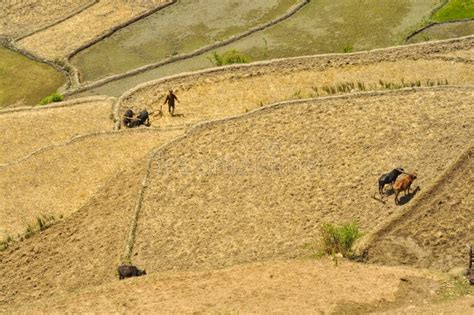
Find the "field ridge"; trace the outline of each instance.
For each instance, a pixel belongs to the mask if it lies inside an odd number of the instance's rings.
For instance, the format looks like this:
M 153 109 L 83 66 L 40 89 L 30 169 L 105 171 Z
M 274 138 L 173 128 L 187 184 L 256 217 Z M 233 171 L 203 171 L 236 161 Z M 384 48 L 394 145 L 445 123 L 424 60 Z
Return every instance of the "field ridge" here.
M 471 159 L 474 152 L 474 146 L 472 142 L 466 146 L 466 147 L 458 157 L 449 163 L 449 166 L 440 174 L 436 177 L 428 187 L 426 187 L 411 200 L 410 203 L 402 207 L 402 210 L 393 217 L 382 223 L 372 231 L 359 240 L 354 246 L 354 250 L 358 255 L 363 257 L 369 255 L 369 261 L 370 259 L 370 249 L 390 230 L 399 223 L 414 215 L 418 207 L 429 198 L 432 193 L 438 190 L 440 186 L 444 185 L 445 180 L 468 160 Z

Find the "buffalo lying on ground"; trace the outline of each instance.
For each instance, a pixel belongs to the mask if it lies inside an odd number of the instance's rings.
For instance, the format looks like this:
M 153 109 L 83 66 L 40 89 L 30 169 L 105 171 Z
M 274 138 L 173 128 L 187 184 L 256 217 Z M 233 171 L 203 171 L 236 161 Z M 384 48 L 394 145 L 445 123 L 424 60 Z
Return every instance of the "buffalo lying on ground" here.
M 119 280 L 120 280 L 131 277 L 136 277 L 144 275 L 146 275 L 146 271 L 144 269 L 143 271 L 139 269 L 135 266 L 131 265 L 122 265 L 118 267 Z

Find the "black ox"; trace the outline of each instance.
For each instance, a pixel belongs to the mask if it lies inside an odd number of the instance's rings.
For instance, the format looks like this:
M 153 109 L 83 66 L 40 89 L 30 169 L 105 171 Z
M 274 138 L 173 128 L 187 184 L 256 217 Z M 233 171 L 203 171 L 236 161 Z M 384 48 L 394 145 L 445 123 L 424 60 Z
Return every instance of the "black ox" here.
M 149 120 L 149 115 L 148 111 L 144 110 L 142 110 L 134 120 L 130 123 L 129 128 L 138 127 L 142 125 L 148 126 L 150 125 Z
M 394 169 L 390 172 L 382 175 L 379 179 L 379 192 L 381 196 L 383 196 L 384 190 L 385 185 L 390 184 L 393 188 L 393 185 L 400 174 L 404 173 L 404 169 L 402 168 L 397 168 L 395 169 Z

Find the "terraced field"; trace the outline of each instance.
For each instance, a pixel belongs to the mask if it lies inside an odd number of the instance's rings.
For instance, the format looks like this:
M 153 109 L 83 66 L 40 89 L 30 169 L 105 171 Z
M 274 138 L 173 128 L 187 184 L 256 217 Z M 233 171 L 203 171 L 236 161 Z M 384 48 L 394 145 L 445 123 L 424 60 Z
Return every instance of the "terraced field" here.
M 138 226 L 138 238 L 133 256 L 136 263 L 153 272 L 220 268 L 253 261 L 302 257 L 311 254 L 311 244 L 315 243 L 319 234 L 319 223 L 330 222 L 358 221 L 366 232 L 398 210 L 394 203 L 383 204 L 372 199 L 376 187 L 363 183 L 375 183 L 380 171 L 400 165 L 419 174 L 416 184 L 422 189 L 434 179 L 429 175 L 442 171 L 448 162 L 454 159 L 473 136 L 472 89 L 440 88 L 434 89 L 340 97 L 301 102 L 269 108 L 241 118 L 200 128 L 157 154 L 152 166 Z M 394 106 L 399 114 L 393 115 Z
M 65 57 L 78 48 L 120 24 L 124 23 L 165 2 L 167 0 L 139 1 L 115 0 L 100 0 L 96 4 L 60 23 L 36 33 L 23 39 L 18 42 L 19 47 L 34 53 L 44 58 L 51 60 L 60 59 Z M 68 3 L 62 3 L 63 6 Z
M 5 111 L 0 111 L 0 132 L 2 136 L 0 139 L 0 145 L 3 149 L 0 152 L 0 165 L 9 163 L 22 158 L 26 156 L 32 152 L 49 145 L 55 145 L 63 143 L 75 136 L 104 131 L 110 131 L 114 128 L 111 117 L 112 113 L 113 99 L 104 97 L 94 97 L 63 103 L 59 106 L 53 106 L 37 107 Z
M 424 194 L 424 200 L 417 202 L 421 204 L 385 229 L 383 234 L 372 240 L 369 251 L 371 262 L 387 265 L 408 265 L 427 268 L 428 267 L 448 271 L 452 268 L 463 264 L 466 260 L 468 249 L 467 244 L 474 244 L 474 224 L 473 217 L 474 199 L 470 193 L 470 184 L 474 179 L 474 172 L 473 147 L 470 147 L 459 159 L 450 172 L 440 179 L 436 186 L 431 189 L 428 194 Z
M 94 134 L 78 138 L 68 143 L 50 147 L 18 163 L 5 166 L 0 168 L 0 193 L 3 197 L 0 215 L 0 238 L 5 239 L 9 236 L 13 236 L 23 233 L 28 224 L 35 223 L 37 218 L 42 215 L 69 216 L 87 202 L 95 192 L 107 182 L 109 178 L 122 169 L 130 167 L 138 160 L 144 157 L 154 147 L 171 140 L 176 134 L 175 132 L 158 132 L 151 130 L 138 130 L 115 133 L 113 132 Z
M 444 294 L 460 294 L 451 280 L 443 275 L 416 269 L 355 264 L 342 260 L 337 267 L 330 261 L 295 260 L 313 255 L 316 249 L 319 222 L 359 221 L 366 232 L 402 210 L 391 202 L 383 204 L 371 199 L 375 187 L 363 184 L 375 182 L 381 171 L 400 164 L 419 173 L 420 194 L 434 181 L 430 174 L 443 171 L 473 137 L 472 88 L 441 87 L 435 88 L 322 98 L 272 107 L 231 120 L 194 128 L 183 138 L 162 148 L 154 157 L 138 223 L 133 262 L 147 269 L 148 277 L 117 282 L 114 269 L 122 259 L 142 180 L 146 172 L 144 155 L 123 150 L 139 139 L 144 152 L 166 141 L 162 132 L 142 130 L 110 134 L 117 139 L 96 139 L 84 147 L 78 143 L 64 147 L 64 153 L 37 155 L 22 166 L 34 167 L 37 178 L 49 177 L 49 186 L 71 187 L 71 192 L 47 198 L 56 206 L 92 187 L 90 183 L 69 181 L 78 172 L 109 169 L 113 157 L 87 148 L 112 151 L 115 158 L 125 154 L 131 158 L 126 171 L 113 171 L 90 197 L 84 198 L 83 206 L 52 227 L 0 253 L 0 262 L 4 267 L 0 272 L 0 311 L 127 311 L 140 305 L 140 311 L 156 309 L 173 312 L 188 311 L 286 310 L 351 312 L 358 311 L 382 311 L 405 307 L 411 303 L 435 302 Z M 16 171 L 6 177 L 24 184 L 18 191 L 26 192 L 28 183 Z M 462 312 L 469 307 L 464 298 L 456 307 Z M 64 178 L 47 169 L 41 169 L 53 164 Z M 123 298 L 126 292 L 135 294 L 132 303 Z M 15 200 L 28 201 L 24 197 L 5 192 Z M 399 112 L 411 114 L 393 116 L 393 105 Z M 11 268 L 16 268 L 13 274 L 3 274 Z M 320 294 L 307 295 L 317 289 Z M 289 289 L 281 293 L 283 284 Z M 352 293 L 339 295 L 335 291 Z M 388 118 L 392 125 L 383 124 Z M 38 191 L 47 194 L 39 185 Z
M 456 37 L 466 36 L 474 34 L 474 20 L 469 21 L 456 22 L 444 24 L 440 24 L 434 25 L 427 29 L 419 33 L 408 40 L 408 43 L 414 43 L 431 40 L 439 40 L 451 38 Z
M 0 36 L 18 37 L 23 36 L 54 23 L 63 18 L 73 13 L 83 6 L 93 2 L 92 0 L 76 0 L 65 3 L 62 1 L 0 1 L 0 8 Z
M 42 107 L 24 106 L 38 101 L 18 100 L 48 87 L 49 74 L 30 71 L 29 81 L 15 74 L 23 63 L 1 50 L 0 72 L 0 98 L 9 108 L 0 110 L 0 300 L 0 313 L 135 312 L 191 313 L 441 313 L 472 314 L 474 290 L 461 275 L 466 266 L 466 245 L 474 243 L 474 200 L 469 191 L 472 180 L 474 132 L 474 36 L 352 53 L 343 53 L 404 43 L 408 34 L 432 21 L 458 21 L 468 0 L 338 1 L 262 0 L 252 1 L 101 1 L 51 2 L 24 1 L 0 3 L 0 37 L 11 47 L 46 58 L 68 73 L 67 83 L 61 90 L 70 100 Z M 321 223 L 338 223 L 357 222 L 364 236 L 354 247 L 357 262 L 336 255 L 321 257 Z M 390 195 L 385 202 L 375 198 L 379 174 L 398 166 L 418 175 L 410 193 L 397 206 Z M 216 50 L 238 49 L 260 62 L 209 69 L 212 50 L 201 50 L 196 56 L 173 62 L 179 56 L 235 37 L 241 38 Z M 151 113 L 151 126 L 118 131 L 122 113 L 129 108 L 137 112 L 145 108 Z M 129 262 L 147 271 L 146 276 L 118 281 L 117 266 Z M 168 89 L 174 89 L 180 99 L 175 116 L 170 116 L 162 105 Z M 51 226 L 43 226 L 37 218 L 52 215 L 56 218 Z M 135 69 L 136 73 L 113 80 L 107 76 Z M 241 35 L 278 17 L 282 19 L 257 31 Z M 135 68 L 152 62 L 170 62 L 163 66 Z M 460 28 L 448 32 L 451 37 L 469 29 Z M 455 22 L 445 25 L 471 25 Z
M 157 97 L 163 97 L 163 93 L 169 88 L 178 89 L 180 95 L 202 80 L 206 87 L 211 90 L 220 85 L 220 91 L 219 95 L 211 94 L 203 100 L 207 103 L 216 101 L 232 91 L 216 82 L 223 80 L 229 83 L 233 82 L 237 88 L 239 83 L 251 82 L 252 87 L 259 87 L 251 93 L 244 93 L 243 89 L 238 90 L 240 102 L 255 95 L 268 93 L 272 95 L 270 99 L 262 98 L 253 100 L 251 104 L 244 105 L 248 109 L 262 102 L 266 104 L 283 99 L 287 99 L 289 94 L 292 98 L 316 96 L 328 94 L 321 88 L 332 86 L 346 82 L 353 83 L 357 87 L 358 82 L 363 83 L 366 90 L 372 90 L 380 88 L 380 80 L 400 84 L 402 79 L 407 83 L 420 80 L 420 84 L 426 85 L 428 79 L 433 81 L 448 79 L 449 84 L 472 84 L 472 77 L 469 72 L 472 66 L 461 61 L 447 60 L 445 56 L 439 55 L 454 54 L 458 51 L 462 51 L 467 56 L 472 55 L 473 43 L 473 38 L 469 37 L 461 40 L 451 40 L 444 43 L 427 43 L 423 45 L 405 48 L 401 47 L 358 54 L 351 54 L 345 55 L 339 54 L 300 58 L 257 64 L 253 64 L 249 67 L 244 65 L 227 68 L 213 69 L 209 74 L 199 75 L 178 75 L 161 81 L 156 79 L 156 84 L 152 83 L 154 77 L 162 75 L 166 76 L 170 75 L 172 66 L 155 69 L 147 72 L 108 83 L 77 94 L 77 96 L 84 96 L 98 94 L 121 96 L 123 90 L 130 86 L 137 86 L 135 95 L 139 96 L 137 101 L 147 106 L 158 107 Z M 176 63 L 183 66 L 182 71 L 188 66 L 195 67 L 191 60 L 186 60 Z M 434 75 L 431 70 L 435 63 L 441 68 Z M 192 97 L 192 103 L 199 102 L 201 98 Z M 432 60 L 439 57 L 439 63 Z M 148 84 L 138 85 L 146 80 Z M 300 76 L 291 72 L 305 74 Z M 288 76 L 280 76 L 281 72 Z M 129 105 L 136 106 L 132 101 Z M 379 67 L 380 62 L 384 65 Z M 433 62 L 431 66 L 427 65 Z
M 268 28 L 216 50 L 221 53 L 226 50 L 235 49 L 248 54 L 255 60 L 262 60 L 274 58 L 318 54 L 316 53 L 343 52 L 345 47 L 351 45 L 354 50 L 364 50 L 394 45 L 402 42 L 411 30 L 426 17 L 430 15 L 432 9 L 441 1 L 435 0 L 409 1 L 393 1 L 385 0 L 363 5 L 349 1 L 333 1 L 326 0 L 310 2 L 292 17 Z M 134 76 L 130 78 L 126 78 L 97 89 L 92 92 L 101 94 L 116 95 L 141 83 L 154 79 L 188 71 L 193 71 L 213 67 L 208 59 L 212 53 L 205 53 L 195 57 L 165 65 Z M 366 18 L 371 15 L 378 18 Z
M 278 261 L 250 264 L 208 272 L 187 272 L 152 275 L 142 279 L 132 279 L 122 282 L 105 279 L 103 285 L 80 289 L 76 284 L 74 297 L 60 292 L 54 294 L 44 294 L 33 302 L 23 303 L 19 297 L 12 304 L 0 309 L 7 312 L 36 310 L 40 312 L 51 312 L 67 310 L 71 312 L 129 312 L 130 308 L 139 305 L 141 312 L 159 312 L 174 313 L 201 312 L 235 312 L 258 313 L 276 312 L 287 313 L 296 312 L 306 314 L 317 312 L 354 313 L 373 311 L 382 311 L 417 301 L 417 308 L 410 307 L 411 312 L 428 307 L 422 302 L 433 301 L 433 294 L 429 290 L 437 290 L 447 284 L 443 278 L 430 276 L 428 272 L 405 268 L 374 266 L 364 266 L 348 262 L 341 262 L 339 266 L 327 260 L 322 261 Z M 468 299 L 461 304 L 451 302 L 442 309 L 459 310 L 459 314 L 469 306 Z M 105 260 L 93 259 L 98 262 L 109 262 Z M 104 245 L 102 240 L 97 246 Z M 105 271 L 102 265 L 99 271 Z
M 158 12 L 127 27 L 117 32 L 113 36 L 102 41 L 75 56 L 72 60 L 73 64 L 80 69 L 82 81 L 92 81 L 102 77 L 125 72 L 148 64 L 157 62 L 171 56 L 191 52 L 200 48 L 242 33 L 256 26 L 263 24 L 284 14 L 290 7 L 298 2 L 297 0 L 256 0 L 252 1 L 188 0 L 182 0 L 176 4 Z
M 161 107 L 168 88 L 176 89 L 181 102 L 177 106 L 177 112 L 182 116 L 178 117 L 165 116 L 152 118 L 152 125 L 161 127 L 181 125 L 204 120 L 240 114 L 267 104 L 290 99 L 315 97 L 328 94 L 324 87 L 335 87 L 349 81 L 354 84 L 353 91 L 360 90 L 358 83 L 362 84 L 362 88 L 369 90 L 383 89 L 380 82 L 405 83 L 420 81 L 420 84 L 426 85 L 428 81 L 456 84 L 474 84 L 473 74 L 474 66 L 467 62 L 460 62 L 444 56 L 430 57 L 431 53 L 438 55 L 443 53 L 472 52 L 473 42 L 469 39 L 459 41 L 459 50 L 446 49 L 452 44 L 423 45 L 416 48 L 421 50 L 416 54 L 416 49 L 404 50 L 395 49 L 360 55 L 352 55 L 322 56 L 272 62 L 249 66 L 239 66 L 197 74 L 184 75 L 164 80 L 159 80 L 142 85 L 122 96 L 119 101 L 122 113 L 128 108 L 138 110 L 143 106 L 157 112 Z M 435 75 L 432 70 L 434 66 L 437 70 Z M 252 93 L 246 92 L 252 89 Z
M 115 280 L 115 267 L 120 261 L 120 255 L 125 244 L 129 226 L 129 219 L 132 213 L 140 180 L 144 173 L 141 160 L 135 160 L 136 167 L 131 167 L 126 171 L 119 172 L 104 182 L 103 188 L 89 200 L 85 206 L 65 220 L 0 253 L 0 263 L 3 267 L 0 271 L 0 309 L 3 313 L 8 307 L 11 311 L 20 307 L 25 307 L 31 312 L 34 308 L 31 301 L 44 298 L 49 299 L 55 296 L 63 296 L 89 286 L 95 286 Z M 11 273 L 12 268 L 17 272 Z
M 0 109 L 5 106 L 26 105 L 31 105 L 38 104 L 40 100 L 53 92 L 61 86 L 64 82 L 64 76 L 48 65 L 34 61 L 20 54 L 4 48 L 0 44 Z M 42 81 L 37 79 L 42 77 Z

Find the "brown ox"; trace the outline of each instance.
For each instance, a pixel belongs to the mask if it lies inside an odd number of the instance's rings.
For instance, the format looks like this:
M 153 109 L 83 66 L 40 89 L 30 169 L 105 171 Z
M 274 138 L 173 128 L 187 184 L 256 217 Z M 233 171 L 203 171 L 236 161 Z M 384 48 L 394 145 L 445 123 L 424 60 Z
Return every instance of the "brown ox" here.
M 405 191 L 404 192 L 406 196 L 408 192 L 409 194 L 411 185 L 413 182 L 417 177 L 415 173 L 412 174 L 407 174 L 407 176 L 397 180 L 393 186 L 393 187 L 395 194 L 395 204 L 399 204 L 398 196 L 401 191 Z

